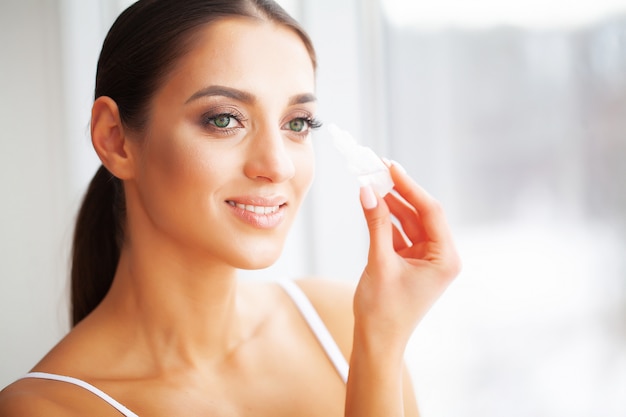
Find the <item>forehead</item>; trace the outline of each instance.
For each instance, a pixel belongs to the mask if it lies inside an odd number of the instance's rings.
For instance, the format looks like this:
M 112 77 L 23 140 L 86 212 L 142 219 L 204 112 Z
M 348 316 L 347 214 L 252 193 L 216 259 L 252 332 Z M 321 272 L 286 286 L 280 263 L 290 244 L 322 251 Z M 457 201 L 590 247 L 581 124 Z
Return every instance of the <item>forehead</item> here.
M 188 98 L 199 89 L 212 85 L 223 85 L 243 90 L 259 96 L 284 94 L 289 96 L 314 91 L 315 77 L 312 61 L 303 42 L 294 30 L 276 23 L 246 18 L 226 18 L 201 28 L 194 38 L 190 51 L 181 58 L 175 69 L 165 82 L 164 89 L 171 93 L 176 92 Z

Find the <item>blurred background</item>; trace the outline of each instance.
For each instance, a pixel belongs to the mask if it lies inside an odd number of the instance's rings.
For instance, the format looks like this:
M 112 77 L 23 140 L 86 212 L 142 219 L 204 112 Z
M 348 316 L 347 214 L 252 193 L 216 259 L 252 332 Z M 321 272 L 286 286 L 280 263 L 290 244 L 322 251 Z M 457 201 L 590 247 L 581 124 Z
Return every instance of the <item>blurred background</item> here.
M 445 206 L 464 262 L 464 271 L 420 324 L 406 352 L 424 417 L 482 416 L 626 416 L 626 43 L 626 0 L 498 0 L 440 0 L 434 3 L 416 0 L 284 0 L 279 2 L 302 22 L 314 40 L 319 54 L 318 89 L 321 120 L 338 124 L 380 154 L 398 161 Z M 75 213 L 85 188 L 99 164 L 90 144 L 88 126 L 97 56 L 106 31 L 120 11 L 133 2 L 125 0 L 2 0 L 0 7 L 0 263 L 0 387 L 27 372 L 68 330 L 67 285 L 69 245 Z M 317 178 L 280 261 L 269 270 L 242 273 L 246 279 L 272 279 L 312 274 L 356 281 L 364 265 L 368 239 L 358 202 L 358 187 L 323 129 L 316 133 Z

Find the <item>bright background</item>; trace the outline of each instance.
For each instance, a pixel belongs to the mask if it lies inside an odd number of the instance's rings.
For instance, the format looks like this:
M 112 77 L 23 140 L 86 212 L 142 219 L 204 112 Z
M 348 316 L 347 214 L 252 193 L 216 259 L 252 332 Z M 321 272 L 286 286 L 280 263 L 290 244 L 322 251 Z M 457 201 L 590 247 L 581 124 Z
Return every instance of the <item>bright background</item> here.
M 482 416 L 616 417 L 626 415 L 626 106 L 626 0 L 541 1 L 535 0 L 416 1 L 412 0 L 287 0 L 280 2 L 300 20 L 313 37 L 319 56 L 318 90 L 321 120 L 339 124 L 381 154 L 396 160 L 445 205 L 465 264 L 461 275 L 419 326 L 406 352 L 423 415 L 433 417 Z M 130 0 L 2 0 L 0 8 L 0 224 L 0 387 L 23 375 L 67 330 L 67 261 L 74 215 L 86 186 L 98 164 L 88 138 L 88 124 L 96 62 L 103 37 L 115 17 Z M 243 275 L 268 279 L 313 274 L 351 280 L 357 279 L 365 261 L 367 234 L 358 203 L 356 182 L 347 172 L 324 130 L 316 134 L 317 179 L 281 260 L 272 269 Z

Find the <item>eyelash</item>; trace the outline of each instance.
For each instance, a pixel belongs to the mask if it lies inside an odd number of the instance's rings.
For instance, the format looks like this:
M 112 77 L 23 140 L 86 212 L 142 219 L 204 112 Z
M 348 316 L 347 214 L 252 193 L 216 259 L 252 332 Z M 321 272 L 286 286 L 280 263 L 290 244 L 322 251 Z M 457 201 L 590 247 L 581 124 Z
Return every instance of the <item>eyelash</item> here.
M 304 119 L 309 125 L 310 130 L 316 130 L 322 127 L 323 124 L 322 121 L 316 118 L 312 117 L 307 117 L 309 118 L 304 118 Z

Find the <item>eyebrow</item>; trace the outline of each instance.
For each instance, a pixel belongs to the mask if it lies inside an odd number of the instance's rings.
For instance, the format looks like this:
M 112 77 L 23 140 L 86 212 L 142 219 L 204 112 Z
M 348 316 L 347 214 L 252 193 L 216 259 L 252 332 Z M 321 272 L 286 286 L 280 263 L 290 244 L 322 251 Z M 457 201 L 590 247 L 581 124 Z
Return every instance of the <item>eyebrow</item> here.
M 253 103 L 257 100 L 255 96 L 248 92 L 224 86 L 214 85 L 202 89 L 193 94 L 185 103 L 186 104 L 203 97 L 221 96 L 234 99 L 235 100 L 246 103 Z M 293 96 L 289 100 L 289 105 L 301 104 L 318 101 L 315 95 L 310 93 L 304 93 Z
M 303 93 L 305 94 L 301 94 L 291 97 L 289 101 L 289 105 L 302 104 L 318 101 L 315 95 L 310 93 Z

